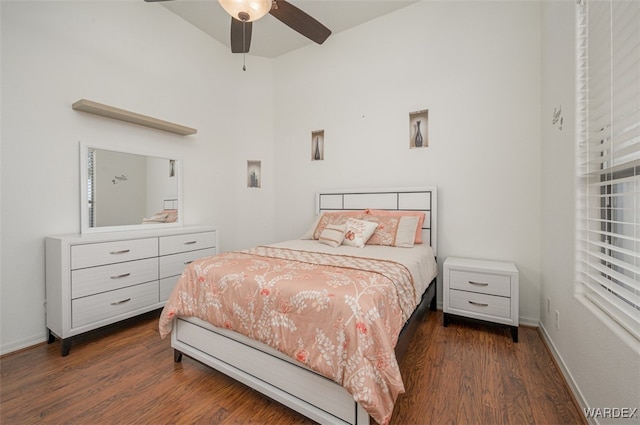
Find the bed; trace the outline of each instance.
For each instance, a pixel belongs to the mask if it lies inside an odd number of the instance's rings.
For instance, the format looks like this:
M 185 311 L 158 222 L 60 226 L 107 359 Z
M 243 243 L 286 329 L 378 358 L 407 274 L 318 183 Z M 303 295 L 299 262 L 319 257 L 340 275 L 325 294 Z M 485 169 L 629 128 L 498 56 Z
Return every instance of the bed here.
M 369 190 L 323 191 L 316 196 L 316 217 L 307 233 L 298 239 L 200 259 L 187 266 L 162 312 L 159 325 L 161 336 L 170 335 L 176 363 L 186 355 L 224 373 L 321 424 L 369 424 L 372 417 L 379 424 L 389 423 L 396 398 L 404 389 L 398 365 L 417 325 L 427 309 L 436 307 L 437 245 L 436 219 L 437 193 L 434 187 Z M 343 234 L 338 244 L 333 238 L 336 232 Z

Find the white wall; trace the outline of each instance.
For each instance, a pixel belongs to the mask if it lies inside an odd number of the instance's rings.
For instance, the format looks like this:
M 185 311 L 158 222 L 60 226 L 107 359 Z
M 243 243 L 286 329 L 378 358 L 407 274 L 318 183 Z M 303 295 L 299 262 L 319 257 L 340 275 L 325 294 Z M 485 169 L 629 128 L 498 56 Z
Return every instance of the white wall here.
M 263 225 L 273 221 L 272 147 L 273 143 L 273 71 L 271 61 L 252 57 L 247 72 L 241 70 L 242 56 L 229 54 L 228 49 L 157 4 L 134 1 L 1 1 L 2 106 L 1 153 L 1 213 L 0 352 L 7 352 L 45 340 L 44 291 L 44 239 L 47 235 L 80 232 L 79 141 L 183 160 L 185 224 L 211 224 L 219 226 L 222 251 L 273 240 L 272 227 Z M 82 97 L 199 129 L 196 135 L 185 137 L 71 110 L 71 104 Z M 264 188 L 248 191 L 245 178 L 247 159 L 263 159 Z
M 574 295 L 575 187 L 575 148 L 576 144 L 575 119 L 575 3 L 571 1 L 544 1 L 542 5 L 543 52 L 542 61 L 543 94 L 542 99 L 542 213 L 541 328 L 551 344 L 583 407 L 598 408 L 638 408 L 640 400 L 640 344 L 631 338 L 607 317 L 592 310 Z M 553 110 L 561 107 L 564 121 L 562 129 L 552 123 Z M 602 419 L 598 423 L 640 423 L 640 414 L 634 420 Z M 555 310 L 560 313 L 560 328 L 555 327 Z M 546 307 L 547 297 L 550 301 L 550 312 Z
M 515 261 L 520 271 L 520 320 L 535 325 L 539 319 L 540 279 L 540 8 L 539 2 L 454 2 L 421 2 L 328 39 L 323 45 L 300 49 L 276 60 L 275 83 L 276 234 L 280 238 L 295 238 L 304 233 L 314 214 L 314 194 L 318 189 L 434 185 L 439 188 L 439 264 L 448 256 L 464 256 Z M 409 149 L 409 112 L 429 109 L 429 148 Z M 325 129 L 324 161 L 310 161 L 311 131 Z

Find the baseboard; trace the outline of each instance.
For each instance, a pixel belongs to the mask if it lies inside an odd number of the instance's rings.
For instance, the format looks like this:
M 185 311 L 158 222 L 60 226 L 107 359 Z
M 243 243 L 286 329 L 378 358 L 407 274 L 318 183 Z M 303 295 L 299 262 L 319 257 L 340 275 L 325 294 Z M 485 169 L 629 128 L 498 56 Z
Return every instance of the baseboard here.
M 522 325 L 535 328 L 539 327 L 540 323 L 539 319 L 535 319 L 524 317 L 520 316 L 522 317 L 519 317 L 519 325 Z
M 573 378 L 562 357 L 558 352 L 542 322 L 539 322 L 538 326 L 539 332 L 545 345 L 556 365 L 560 371 L 571 392 L 575 402 L 579 408 L 581 412 L 585 412 L 585 410 L 588 406 L 584 397 L 577 384 Z M 588 423 L 594 425 L 598 425 L 598 421 L 594 418 L 586 418 Z
M 0 356 L 7 355 L 19 351 L 30 348 L 37 345 L 41 344 L 47 341 L 47 337 L 38 335 L 33 337 L 27 338 L 7 344 L 0 346 Z

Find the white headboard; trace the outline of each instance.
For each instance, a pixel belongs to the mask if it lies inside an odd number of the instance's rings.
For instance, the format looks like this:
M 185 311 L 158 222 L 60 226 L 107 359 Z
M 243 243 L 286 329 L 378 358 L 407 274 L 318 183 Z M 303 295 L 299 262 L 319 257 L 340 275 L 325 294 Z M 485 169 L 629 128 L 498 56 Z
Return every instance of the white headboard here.
M 419 211 L 425 213 L 425 219 L 422 230 L 424 244 L 429 242 L 437 256 L 437 187 L 419 187 L 414 188 L 365 189 L 345 190 L 325 190 L 317 193 L 316 204 L 316 213 L 327 211 L 375 209 L 405 211 Z

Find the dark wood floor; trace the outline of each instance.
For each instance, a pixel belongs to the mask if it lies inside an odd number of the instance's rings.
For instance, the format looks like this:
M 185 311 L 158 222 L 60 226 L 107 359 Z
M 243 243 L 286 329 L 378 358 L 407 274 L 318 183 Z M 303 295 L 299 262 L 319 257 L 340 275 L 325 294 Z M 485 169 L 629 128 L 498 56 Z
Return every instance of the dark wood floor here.
M 69 357 L 60 357 L 60 343 L 44 344 L 0 358 L 0 421 L 3 425 L 48 424 L 206 424 L 212 425 L 251 424 L 313 424 L 313 422 L 221 374 L 186 357 L 181 364 L 174 364 L 169 340 L 160 340 L 157 329 L 157 312 L 118 326 L 94 333 L 74 342 Z M 497 327 L 454 321 L 445 329 L 442 325 L 442 312 L 430 312 L 421 324 L 401 366 L 407 392 L 399 397 L 391 424 L 587 424 L 535 328 L 520 327 L 519 343 L 513 343 L 507 330 Z

